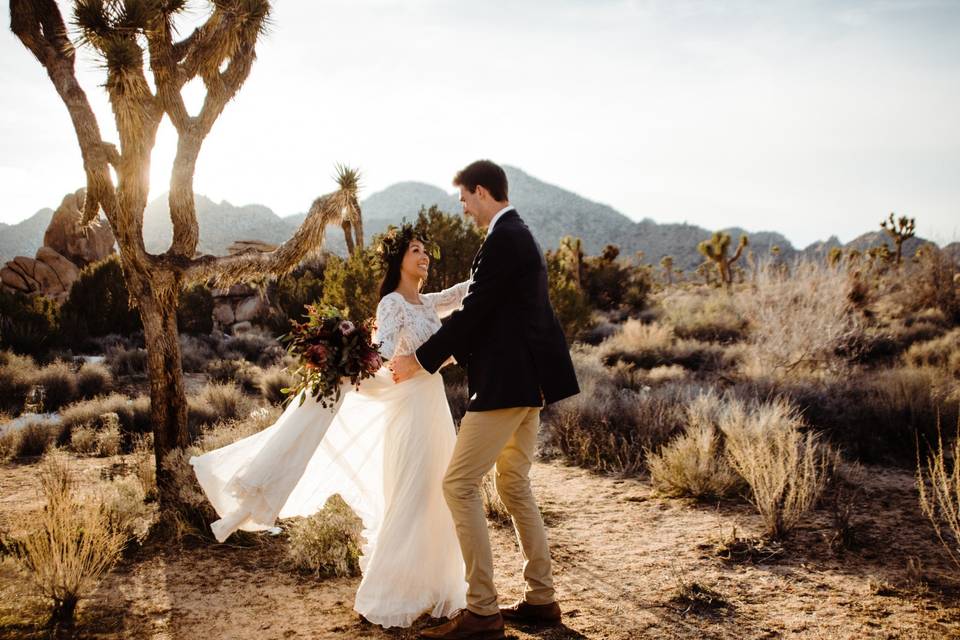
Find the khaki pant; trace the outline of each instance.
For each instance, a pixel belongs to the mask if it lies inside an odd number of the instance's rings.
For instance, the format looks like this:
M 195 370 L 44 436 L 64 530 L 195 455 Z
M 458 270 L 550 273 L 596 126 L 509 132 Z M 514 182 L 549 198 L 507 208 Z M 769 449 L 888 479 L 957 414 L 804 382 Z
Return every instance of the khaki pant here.
M 540 408 L 521 407 L 479 412 L 467 412 L 462 421 L 453 454 L 443 482 L 443 491 L 454 521 L 465 564 L 468 586 L 467 609 L 480 615 L 496 614 L 499 610 L 493 576 L 493 561 L 480 487 L 484 475 L 496 464 L 496 489 L 513 520 L 524 558 L 525 600 L 533 604 L 547 604 L 555 600 L 547 539 L 540 512 L 530 488 L 529 474 L 535 452 L 540 413 Z

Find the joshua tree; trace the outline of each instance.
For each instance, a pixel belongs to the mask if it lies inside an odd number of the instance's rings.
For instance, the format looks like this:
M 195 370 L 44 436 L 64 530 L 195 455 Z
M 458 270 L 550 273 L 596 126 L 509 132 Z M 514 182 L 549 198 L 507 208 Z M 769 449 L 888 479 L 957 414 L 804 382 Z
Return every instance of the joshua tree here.
M 729 291 L 733 280 L 732 265 L 739 259 L 748 243 L 747 235 L 741 235 L 734 255 L 728 257 L 728 252 L 732 240 L 729 234 L 719 231 L 714 233 L 710 239 L 700 242 L 697 249 L 702 255 L 715 265 L 721 282 Z
M 561 238 L 558 251 L 558 255 L 577 288 L 582 290 L 584 282 L 584 275 L 585 265 L 581 239 L 568 236 Z
M 667 279 L 668 285 L 673 285 L 673 256 L 667 255 L 661 259 L 660 264 L 663 269 Z
M 97 219 L 102 209 L 115 235 L 132 305 L 137 307 L 142 318 L 148 354 L 151 406 L 160 495 L 164 505 L 175 501 L 162 462 L 168 452 L 188 445 L 187 414 L 177 322 L 178 291 L 191 283 L 208 282 L 221 286 L 265 274 L 283 274 L 297 265 L 304 256 L 321 245 L 326 225 L 349 221 L 362 239 L 356 171 L 339 168 L 339 189 L 315 200 L 299 230 L 287 241 L 269 253 L 248 249 L 229 256 L 195 256 L 199 231 L 194 202 L 193 177 L 201 146 L 220 114 L 247 79 L 256 56 L 255 45 L 269 18 L 271 3 L 265 0 L 212 0 L 206 22 L 183 39 L 176 40 L 175 18 L 187 8 L 186 0 L 74 0 L 72 17 L 81 34 L 80 43 L 91 46 L 103 61 L 107 90 L 119 136 L 119 148 L 103 139 L 98 121 L 75 75 L 75 49 L 55 0 L 10 0 L 11 29 L 42 64 L 70 114 L 82 154 L 86 178 L 82 223 L 88 224 Z M 170 179 L 169 206 L 173 227 L 172 243 L 166 252 L 154 255 L 144 250 L 143 215 L 148 193 L 150 160 L 161 118 L 167 116 L 178 133 L 178 147 Z M 200 113 L 189 114 L 181 93 L 184 85 L 199 76 L 207 90 Z M 153 78 L 152 86 L 146 79 L 146 64 Z
M 895 214 L 891 212 L 888 219 L 881 222 L 880 225 L 893 241 L 896 249 L 895 255 L 895 259 L 897 267 L 901 266 L 902 258 L 902 246 L 905 241 L 915 236 L 915 219 L 902 216 L 895 220 Z

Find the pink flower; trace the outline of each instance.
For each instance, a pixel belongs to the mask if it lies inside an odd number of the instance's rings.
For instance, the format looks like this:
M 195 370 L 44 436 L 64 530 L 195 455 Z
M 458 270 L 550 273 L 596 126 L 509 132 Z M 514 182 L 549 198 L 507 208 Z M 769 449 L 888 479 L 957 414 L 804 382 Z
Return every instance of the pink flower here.
M 373 372 L 377 370 L 382 366 L 383 362 L 382 358 L 378 352 L 369 352 L 366 356 L 364 360 L 365 369 L 368 371 Z
M 317 369 L 325 365 L 328 355 L 328 350 L 323 344 L 316 344 L 309 347 L 304 354 L 306 360 Z
M 354 324 L 348 320 L 344 320 L 340 322 L 339 327 L 340 331 L 344 336 L 348 336 L 354 332 L 355 328 Z

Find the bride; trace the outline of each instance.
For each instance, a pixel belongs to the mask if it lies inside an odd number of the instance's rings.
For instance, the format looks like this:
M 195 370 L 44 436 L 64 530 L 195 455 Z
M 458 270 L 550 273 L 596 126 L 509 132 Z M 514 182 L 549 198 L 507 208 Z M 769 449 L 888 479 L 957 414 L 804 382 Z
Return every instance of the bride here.
M 311 515 L 323 507 L 329 497 L 338 493 L 362 520 L 364 543 L 360 563 L 363 576 L 356 595 L 354 609 L 369 621 L 387 627 L 408 626 L 425 612 L 439 619 L 465 607 L 465 567 L 450 513 L 442 495 L 441 482 L 455 444 L 455 431 L 441 376 L 424 372 L 398 385 L 386 365 L 356 389 L 344 384 L 339 402 L 325 409 L 308 394 L 302 405 L 296 396 L 272 426 L 245 439 L 189 460 L 204 491 L 221 518 L 211 525 L 217 540 L 222 542 L 235 530 L 256 531 L 272 528 L 277 518 Z M 467 292 L 469 281 L 435 294 L 418 293 L 430 266 L 426 243 L 408 224 L 384 242 L 382 255 L 386 269 L 377 310 L 375 337 L 384 360 L 412 353 L 440 327 L 440 318 L 458 309 Z

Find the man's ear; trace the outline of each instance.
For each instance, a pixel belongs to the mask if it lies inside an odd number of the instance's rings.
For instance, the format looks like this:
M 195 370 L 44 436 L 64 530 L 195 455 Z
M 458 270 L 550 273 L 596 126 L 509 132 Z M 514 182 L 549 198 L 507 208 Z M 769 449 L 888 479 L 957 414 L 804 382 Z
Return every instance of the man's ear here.
M 476 185 L 475 193 L 481 201 L 491 197 L 490 192 L 482 185 Z

